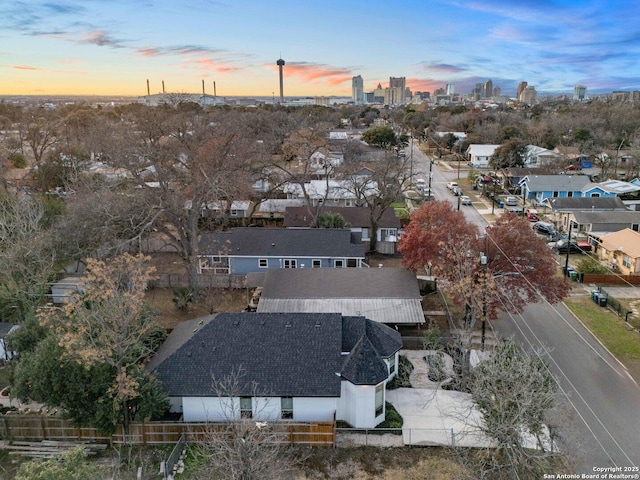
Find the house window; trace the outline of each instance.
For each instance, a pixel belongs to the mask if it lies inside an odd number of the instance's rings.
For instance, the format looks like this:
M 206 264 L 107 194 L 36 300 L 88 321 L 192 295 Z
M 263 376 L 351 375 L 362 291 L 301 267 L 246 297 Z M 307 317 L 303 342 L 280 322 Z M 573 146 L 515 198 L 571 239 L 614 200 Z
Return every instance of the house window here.
M 312 262 L 312 268 L 321 268 L 321 260 L 319 259 L 313 259 Z
M 334 267 L 337 268 L 343 268 L 345 267 L 344 260 L 342 259 L 338 259 L 334 260 Z
M 268 268 L 268 259 L 260 259 L 258 260 L 259 266 L 259 268 Z
M 376 386 L 375 395 L 375 416 L 377 417 L 383 414 L 384 410 L 384 382 Z
M 283 268 L 297 268 L 297 260 L 295 259 L 284 259 L 283 262 Z
M 369 233 L 369 228 L 365 227 L 362 228 L 362 233 L 361 237 L 363 241 L 367 241 L 370 240 Z
M 567 197 L 573 197 L 573 191 L 569 191 L 568 193 L 567 191 Z
M 593 193 L 592 192 L 591 197 L 600 197 L 600 194 L 598 193 Z
M 199 258 L 200 270 L 207 270 L 214 269 L 216 266 L 221 264 L 221 257 L 217 256 L 204 256 Z
M 243 418 L 252 418 L 253 414 L 252 409 L 252 398 L 250 397 L 240 397 L 240 417 Z
M 395 241 L 397 233 L 397 229 L 382 228 L 381 230 L 380 228 L 381 235 L 381 239 L 384 241 Z
M 632 224 L 631 227 L 632 230 L 638 232 L 639 230 L 639 228 L 640 224 Z
M 293 397 L 281 397 L 281 419 L 293 419 Z
M 623 262 L 622 260 L 623 265 L 627 268 L 631 268 L 632 266 L 631 257 L 625 254 L 623 254 Z
M 355 200 L 351 198 L 347 198 L 346 200 L 345 198 L 345 206 L 349 207 L 353 207 L 354 205 Z
M 553 195 L 554 199 L 555 198 L 559 197 L 559 193 L 558 191 L 554 191 L 552 195 Z
M 230 212 L 230 216 L 233 217 L 237 217 L 238 215 L 238 210 L 234 209 L 231 209 Z
M 395 354 L 390 357 L 389 358 L 389 370 L 390 374 L 391 374 L 395 373 L 396 369 L 396 364 L 395 360 L 396 360 Z

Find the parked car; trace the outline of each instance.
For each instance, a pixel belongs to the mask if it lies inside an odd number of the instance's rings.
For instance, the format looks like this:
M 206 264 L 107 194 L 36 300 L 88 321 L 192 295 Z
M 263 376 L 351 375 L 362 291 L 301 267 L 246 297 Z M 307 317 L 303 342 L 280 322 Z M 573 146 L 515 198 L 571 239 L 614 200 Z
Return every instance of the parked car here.
M 463 205 L 472 205 L 472 202 L 469 196 L 466 196 L 464 195 L 460 197 L 460 203 Z
M 556 242 L 552 247 L 554 251 L 559 254 L 567 253 L 568 250 L 570 254 L 571 253 L 586 253 L 592 249 L 592 245 L 587 242 L 583 242 L 581 241 L 564 239 Z
M 548 235 L 552 235 L 556 234 L 554 225 L 552 224 L 539 221 L 533 224 L 533 229 L 538 233 L 540 233 Z
M 458 183 L 454 181 L 455 182 L 451 182 L 447 183 L 447 188 L 452 191 L 454 191 L 454 189 L 459 188 L 459 187 Z
M 459 187 L 455 187 L 450 191 L 456 196 L 463 196 L 463 192 L 461 188 Z
M 504 201 L 505 205 L 510 206 L 516 206 L 518 205 L 518 201 L 516 197 L 512 196 L 507 196 Z
M 418 190 L 424 190 L 426 187 L 426 183 L 424 179 L 420 178 L 417 178 L 415 183 Z
M 539 214 L 537 210 L 532 208 L 529 208 L 525 210 L 525 215 L 529 221 L 533 222 L 537 222 L 541 220 L 540 219 Z

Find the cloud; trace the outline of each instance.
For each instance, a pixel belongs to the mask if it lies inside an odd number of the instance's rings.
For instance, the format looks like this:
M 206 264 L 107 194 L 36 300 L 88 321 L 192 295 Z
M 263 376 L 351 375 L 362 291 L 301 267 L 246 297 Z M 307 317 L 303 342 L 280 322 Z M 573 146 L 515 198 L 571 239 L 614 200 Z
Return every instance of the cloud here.
M 461 73 L 467 70 L 467 68 L 454 65 L 450 64 L 434 62 L 421 62 L 420 67 L 428 71 L 434 71 L 440 73 L 454 74 Z
M 337 86 L 351 80 L 353 75 L 350 69 L 338 68 L 333 67 L 322 64 L 318 64 L 303 62 L 286 63 L 283 71 L 286 78 L 292 76 L 299 77 L 303 82 L 312 83 L 319 83 L 324 82 L 331 86 Z M 268 67 L 274 70 L 278 68 L 275 64 Z
M 229 73 L 243 70 L 243 68 L 209 58 L 198 58 L 194 59 L 189 59 L 181 63 L 180 69 L 191 70 L 195 70 L 207 72 L 212 71 L 216 71 L 222 73 Z
M 86 72 L 82 71 L 63 70 L 59 70 L 47 69 L 25 65 L 5 65 L 1 68 L 5 68 L 15 70 L 33 72 L 41 74 L 43 73 L 50 74 L 63 74 L 82 75 L 86 75 Z
M 179 46 L 157 47 L 146 47 L 140 48 L 136 51 L 143 56 L 150 57 L 173 55 L 190 55 L 223 54 L 230 53 L 226 50 L 216 49 L 194 45 L 177 45 Z

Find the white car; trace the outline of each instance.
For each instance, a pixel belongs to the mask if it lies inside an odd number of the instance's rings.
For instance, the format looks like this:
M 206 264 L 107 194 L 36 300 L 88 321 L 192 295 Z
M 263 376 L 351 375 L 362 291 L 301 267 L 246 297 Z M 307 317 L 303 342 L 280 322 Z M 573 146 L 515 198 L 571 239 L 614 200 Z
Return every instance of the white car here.
M 447 184 L 447 188 L 452 191 L 454 191 L 457 187 L 458 189 L 458 183 L 456 182 L 450 182 L 448 183 Z
M 472 205 L 472 201 L 471 201 L 470 197 L 466 196 L 461 196 L 460 199 L 460 203 L 463 205 Z
M 516 197 L 512 196 L 507 196 L 505 199 L 505 205 L 510 206 L 516 206 L 518 205 L 518 201 Z

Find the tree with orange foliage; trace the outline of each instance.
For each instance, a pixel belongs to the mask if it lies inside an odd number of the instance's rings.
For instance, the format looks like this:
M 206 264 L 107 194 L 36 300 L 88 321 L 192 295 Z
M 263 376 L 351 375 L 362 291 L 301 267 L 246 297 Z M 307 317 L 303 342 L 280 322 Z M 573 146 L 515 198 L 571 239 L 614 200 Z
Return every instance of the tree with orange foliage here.
M 88 258 L 86 271 L 83 277 L 83 291 L 77 294 L 75 300 L 65 304 L 62 309 L 44 309 L 42 320 L 54 328 L 65 354 L 79 363 L 88 367 L 99 364 L 107 364 L 115 370 L 115 376 L 108 393 L 113 402 L 113 411 L 120 414 L 127 435 L 130 419 L 130 401 L 137 398 L 148 380 L 142 373 L 143 365 L 162 337 L 161 332 L 144 302 L 144 293 L 155 269 L 148 265 L 149 258 L 142 255 L 124 254 L 108 262 Z

